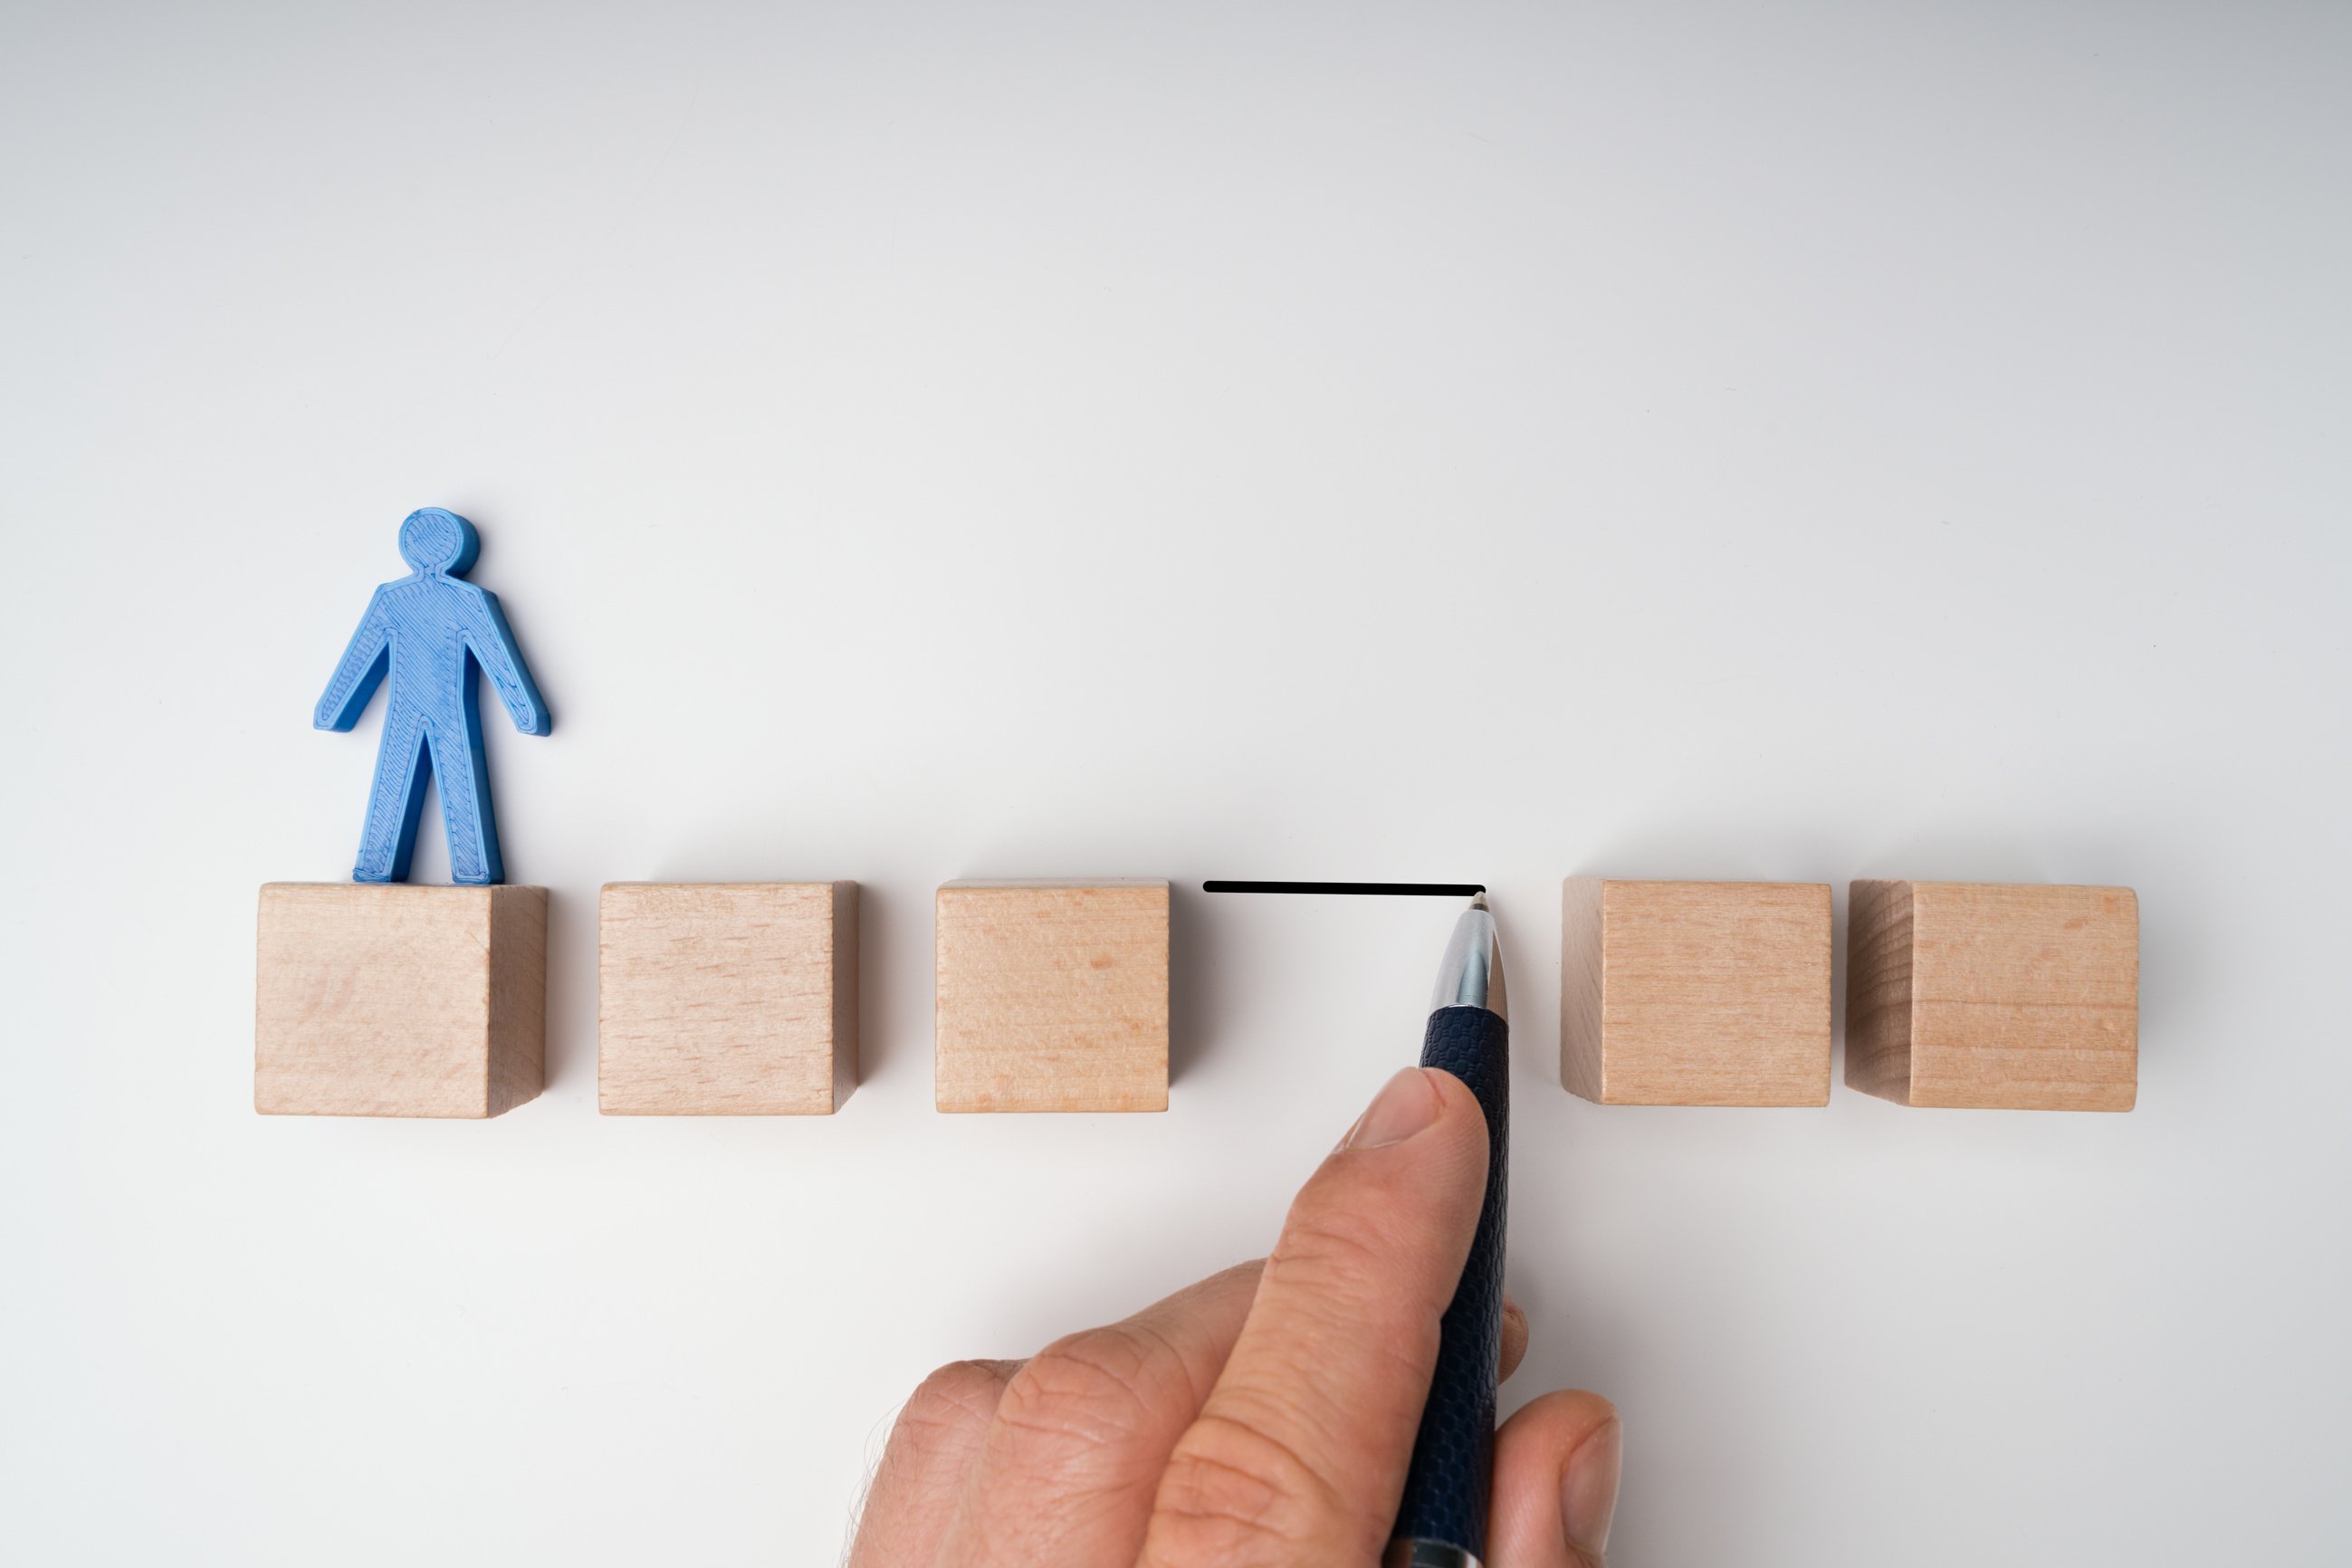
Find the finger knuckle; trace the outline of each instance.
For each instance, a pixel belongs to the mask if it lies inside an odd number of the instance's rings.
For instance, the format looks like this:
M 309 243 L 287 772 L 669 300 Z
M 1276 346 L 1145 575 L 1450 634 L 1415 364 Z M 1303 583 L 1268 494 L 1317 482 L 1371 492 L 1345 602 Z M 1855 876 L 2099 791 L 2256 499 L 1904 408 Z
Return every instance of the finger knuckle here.
M 1317 1209 L 1295 1213 L 1266 1266 L 1269 1271 L 1290 1282 L 1309 1287 L 1317 1293 L 1349 1300 L 1385 1289 L 1394 1266 L 1368 1219 L 1360 1214 L 1328 1213 Z
M 1303 1552 L 1328 1549 L 1340 1515 L 1336 1489 L 1292 1448 L 1253 1422 L 1213 1413 L 1194 1424 L 1170 1459 L 1156 1497 L 1150 1534 L 1160 1559 L 1171 1563 L 1215 1563 L 1236 1565 L 1301 1561 Z
M 1093 1445 L 1115 1443 L 1155 1425 L 1170 1394 L 1171 1353 L 1144 1332 L 1125 1325 L 1087 1331 L 1055 1342 L 1034 1356 L 1006 1387 L 997 1415 L 1002 1425 L 1035 1436 Z
M 982 1429 L 993 1416 L 1008 1381 L 1003 1366 L 982 1361 L 961 1361 L 941 1366 L 925 1377 L 913 1393 L 898 1418 L 894 1436 L 919 1444 L 934 1436 Z

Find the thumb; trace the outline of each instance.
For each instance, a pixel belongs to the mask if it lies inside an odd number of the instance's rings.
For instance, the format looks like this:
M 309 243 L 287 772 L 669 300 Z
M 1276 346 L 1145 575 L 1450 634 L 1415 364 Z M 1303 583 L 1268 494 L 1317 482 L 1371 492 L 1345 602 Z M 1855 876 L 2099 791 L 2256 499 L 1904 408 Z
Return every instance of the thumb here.
M 1460 1279 L 1483 1197 L 1488 1151 L 1483 1116 L 1471 1090 L 1444 1071 L 1412 1068 L 1394 1076 L 1295 1200 L 1233 1352 L 1196 1420 L 1179 1440 L 1160 1483 L 1140 1564 L 1147 1568 L 1287 1568 L 1297 1563 L 1377 1560 L 1387 1542 L 1438 1350 L 1440 1319 Z

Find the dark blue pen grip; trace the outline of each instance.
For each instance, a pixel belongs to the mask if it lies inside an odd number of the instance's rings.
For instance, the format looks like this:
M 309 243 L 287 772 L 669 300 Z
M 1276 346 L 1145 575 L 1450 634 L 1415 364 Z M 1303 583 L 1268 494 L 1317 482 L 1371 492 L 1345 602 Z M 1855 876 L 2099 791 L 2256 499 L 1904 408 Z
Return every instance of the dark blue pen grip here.
M 1455 1546 L 1484 1561 L 1489 1502 L 1503 1289 L 1508 1121 L 1508 1033 L 1507 1021 L 1483 1007 L 1455 1006 L 1431 1015 L 1420 1065 L 1448 1070 L 1470 1087 L 1483 1108 L 1491 1148 L 1483 1209 L 1457 1289 L 1442 1320 L 1439 1357 L 1419 1430 L 1392 1539 L 1438 1542 Z

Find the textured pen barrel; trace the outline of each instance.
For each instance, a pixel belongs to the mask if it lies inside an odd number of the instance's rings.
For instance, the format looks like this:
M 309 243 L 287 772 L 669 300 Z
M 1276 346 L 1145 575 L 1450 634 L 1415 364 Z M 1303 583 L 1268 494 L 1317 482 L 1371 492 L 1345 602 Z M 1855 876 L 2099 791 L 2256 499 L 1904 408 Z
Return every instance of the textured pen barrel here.
M 1483 1006 L 1451 1006 L 1430 1015 L 1421 1065 L 1448 1070 L 1471 1088 L 1485 1111 L 1491 1157 L 1484 1201 L 1473 1244 L 1454 1299 L 1443 1316 L 1440 1351 L 1392 1538 L 1416 1549 L 1390 1559 L 1391 1563 L 1433 1563 L 1484 1560 L 1489 1500 L 1503 1285 L 1505 1218 L 1507 1165 L 1508 1023 Z

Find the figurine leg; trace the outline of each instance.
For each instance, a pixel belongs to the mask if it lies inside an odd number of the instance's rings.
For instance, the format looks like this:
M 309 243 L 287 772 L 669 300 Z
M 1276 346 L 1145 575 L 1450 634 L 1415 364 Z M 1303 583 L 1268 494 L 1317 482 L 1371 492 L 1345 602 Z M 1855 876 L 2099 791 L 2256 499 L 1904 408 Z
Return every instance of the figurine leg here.
M 485 756 L 469 685 L 467 733 L 457 734 L 446 726 L 436 726 L 432 732 L 433 764 L 443 804 L 453 882 L 463 884 L 497 884 L 504 880 L 489 794 Z
M 413 709 L 388 711 L 370 796 L 368 812 L 353 879 L 362 882 L 394 882 L 406 880 L 422 809 L 427 775 L 424 726 Z

